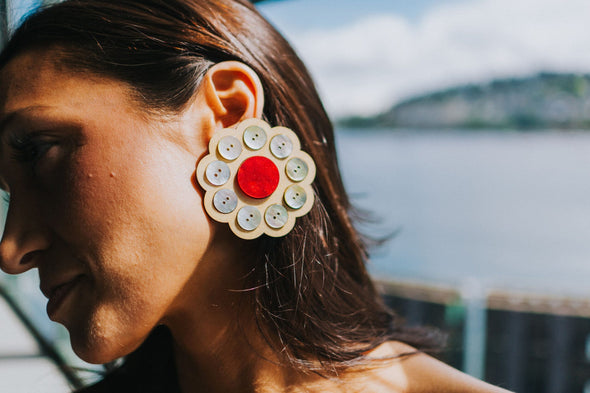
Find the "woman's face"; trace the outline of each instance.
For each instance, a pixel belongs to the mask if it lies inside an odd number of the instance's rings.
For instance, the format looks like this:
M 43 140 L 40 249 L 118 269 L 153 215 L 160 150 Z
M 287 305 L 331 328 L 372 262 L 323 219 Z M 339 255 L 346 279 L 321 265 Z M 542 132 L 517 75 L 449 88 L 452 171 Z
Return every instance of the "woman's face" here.
M 128 353 L 139 345 L 152 328 L 168 316 L 186 295 L 181 293 L 201 260 L 219 258 L 211 246 L 212 228 L 202 208 L 201 197 L 194 183 L 195 162 L 206 150 L 206 141 L 199 131 L 202 126 L 200 117 L 186 113 L 173 119 L 157 120 L 141 112 L 125 84 L 104 78 L 73 73 L 52 64 L 52 52 L 33 52 L 17 56 L 0 73 L 0 178 L 4 187 L 10 194 L 9 210 L 4 234 L 0 247 L 0 267 L 10 273 L 18 273 L 33 267 L 38 267 L 42 291 L 49 297 L 48 314 L 52 320 L 60 322 L 69 329 L 74 350 L 85 360 L 98 363 L 105 362 Z

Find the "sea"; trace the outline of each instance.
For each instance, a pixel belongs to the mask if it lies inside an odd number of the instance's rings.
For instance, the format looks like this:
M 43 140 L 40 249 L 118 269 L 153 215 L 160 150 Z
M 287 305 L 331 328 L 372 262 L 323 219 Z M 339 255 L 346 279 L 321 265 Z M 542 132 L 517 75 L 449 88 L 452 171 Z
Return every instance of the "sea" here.
M 589 298 L 590 291 L 590 132 L 553 130 L 529 132 L 491 131 L 436 131 L 389 129 L 342 129 L 336 129 L 336 141 L 340 167 L 346 188 L 355 206 L 363 210 L 371 220 L 357 225 L 362 232 L 375 238 L 389 238 L 383 245 L 372 249 L 368 268 L 372 275 L 381 281 L 404 281 L 484 292 L 491 290 L 522 290 L 541 294 Z M 40 293 L 36 270 L 17 277 L 0 274 L 0 284 L 8 285 L 31 316 L 49 329 L 44 310 L 46 301 Z
M 465 298 L 478 299 L 489 290 L 519 290 L 584 299 L 590 296 L 590 155 L 590 132 L 553 130 L 532 132 L 486 131 L 437 131 L 386 129 L 337 129 L 336 137 L 340 168 L 349 194 L 357 207 L 365 211 L 372 220 L 359 224 L 360 231 L 375 238 L 390 238 L 382 246 L 372 249 L 369 270 L 378 280 L 413 282 L 428 286 L 457 288 Z M 45 311 L 46 301 L 40 293 L 37 273 L 31 271 L 18 277 L 0 273 L 0 284 L 8 291 L 44 337 L 56 346 L 69 363 L 87 369 L 92 367 L 79 360 L 70 349 L 66 329 L 48 320 Z M 2 324 L 7 337 L 17 337 L 22 328 L 18 321 L 5 323 L 16 316 L 0 309 Z M 0 368 L 5 383 L 11 383 L 5 375 L 12 375 L 21 383 L 23 374 L 32 371 L 32 359 L 17 372 Z M 58 373 L 41 370 L 35 374 L 54 378 Z M 47 392 L 63 391 L 64 382 L 60 382 Z M 0 356 L 14 346 L 0 347 Z M 485 303 L 474 303 L 481 311 Z
M 538 293 L 587 297 L 590 293 L 590 132 L 553 130 L 529 132 L 491 131 L 437 131 L 382 129 L 337 129 L 337 144 L 339 163 L 346 187 L 355 205 L 369 212 L 374 222 L 360 225 L 362 231 L 374 237 L 392 236 L 384 245 L 372 250 L 369 268 L 373 275 L 383 280 L 407 280 L 462 288 L 476 285 L 484 289 L 504 289 L 532 291 Z

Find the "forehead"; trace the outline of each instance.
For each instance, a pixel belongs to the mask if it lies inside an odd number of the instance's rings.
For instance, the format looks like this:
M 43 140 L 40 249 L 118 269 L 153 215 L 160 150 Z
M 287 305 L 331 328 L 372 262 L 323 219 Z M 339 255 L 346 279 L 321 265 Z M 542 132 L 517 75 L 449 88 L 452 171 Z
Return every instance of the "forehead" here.
M 123 83 L 107 78 L 84 72 L 75 72 L 65 67 L 59 65 L 55 58 L 56 53 L 52 51 L 30 51 L 18 55 L 10 61 L 0 71 L 0 112 L 2 116 L 28 107 L 45 106 L 68 108 L 73 110 L 95 104 L 106 104 L 110 103 L 119 105 L 124 101 L 126 105 L 131 105 L 131 90 Z
M 58 69 L 57 64 L 54 59 L 54 52 L 50 51 L 27 51 L 18 55 L 9 61 L 0 71 L 0 103 L 4 106 L 9 106 L 15 98 L 27 98 L 34 97 L 41 94 L 58 93 L 53 89 L 58 85 L 65 85 L 69 83 L 70 75 L 63 70 Z
M 31 53 L 24 53 L 18 55 L 6 64 L 0 71 L 0 102 L 1 108 L 5 111 L 9 111 L 13 105 L 14 99 L 23 96 L 30 96 L 36 93 L 43 85 L 41 81 L 51 68 L 51 64 L 46 53 L 36 53 L 36 57 Z

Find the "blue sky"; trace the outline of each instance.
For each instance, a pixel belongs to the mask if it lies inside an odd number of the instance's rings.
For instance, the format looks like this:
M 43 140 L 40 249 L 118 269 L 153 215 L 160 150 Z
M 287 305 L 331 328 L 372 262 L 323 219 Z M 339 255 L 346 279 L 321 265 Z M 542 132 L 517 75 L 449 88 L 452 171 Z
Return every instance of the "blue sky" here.
M 259 9 L 289 40 L 307 65 L 317 85 L 329 113 L 334 117 L 353 115 L 370 115 L 383 111 L 405 98 L 461 84 L 486 82 L 496 78 L 527 76 L 543 71 L 590 73 L 590 36 L 588 26 L 590 11 L 590 0 L 271 0 L 258 5 Z M 12 11 L 25 12 L 41 0 L 12 0 Z
M 270 0 L 257 5 L 262 13 L 281 26 L 289 26 L 293 28 L 306 28 L 326 26 L 330 27 L 348 24 L 353 22 L 364 15 L 372 14 L 393 13 L 402 15 L 410 20 L 417 20 L 431 7 L 438 4 L 473 0 L 358 0 L 354 1 L 348 0 Z
M 8 1 L 7 6 L 8 4 L 9 21 L 13 25 L 17 23 L 24 14 L 35 8 L 41 4 L 41 0 L 0 0 L 1 1 Z
M 310 69 L 329 112 L 336 117 L 354 114 L 367 115 L 377 113 L 408 97 L 461 84 L 486 82 L 496 78 L 527 76 L 544 71 L 590 73 L 590 37 L 587 20 L 590 15 L 590 0 L 311 0 L 265 1 L 258 8 L 290 41 Z

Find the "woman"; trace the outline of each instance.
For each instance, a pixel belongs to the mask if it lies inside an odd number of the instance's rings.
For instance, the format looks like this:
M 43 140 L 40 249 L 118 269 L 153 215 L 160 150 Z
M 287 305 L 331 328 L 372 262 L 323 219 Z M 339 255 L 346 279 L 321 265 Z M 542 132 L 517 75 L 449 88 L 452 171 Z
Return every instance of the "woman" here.
M 17 274 L 37 267 L 43 292 L 48 298 L 47 314 L 69 330 L 73 349 L 84 361 L 104 364 L 127 355 L 124 363 L 89 392 L 235 392 L 266 391 L 345 392 L 500 391 L 448 367 L 421 352 L 433 344 L 432 337 L 404 327 L 382 303 L 366 271 L 365 240 L 353 229 L 350 204 L 342 185 L 335 156 L 332 128 L 305 68 L 284 39 L 244 0 L 71 0 L 49 7 L 29 17 L 14 35 L 0 56 L 1 178 L 3 188 L 10 194 L 9 210 L 0 250 L 0 266 L 8 273 Z M 195 166 L 220 148 L 220 141 L 211 146 L 212 139 L 252 118 L 294 130 L 317 173 L 309 191 L 309 213 L 299 216 L 288 233 L 247 239 L 240 230 L 212 218 L 216 200 L 207 196 L 214 182 L 205 169 L 195 172 Z M 266 161 L 280 162 L 267 153 Z

